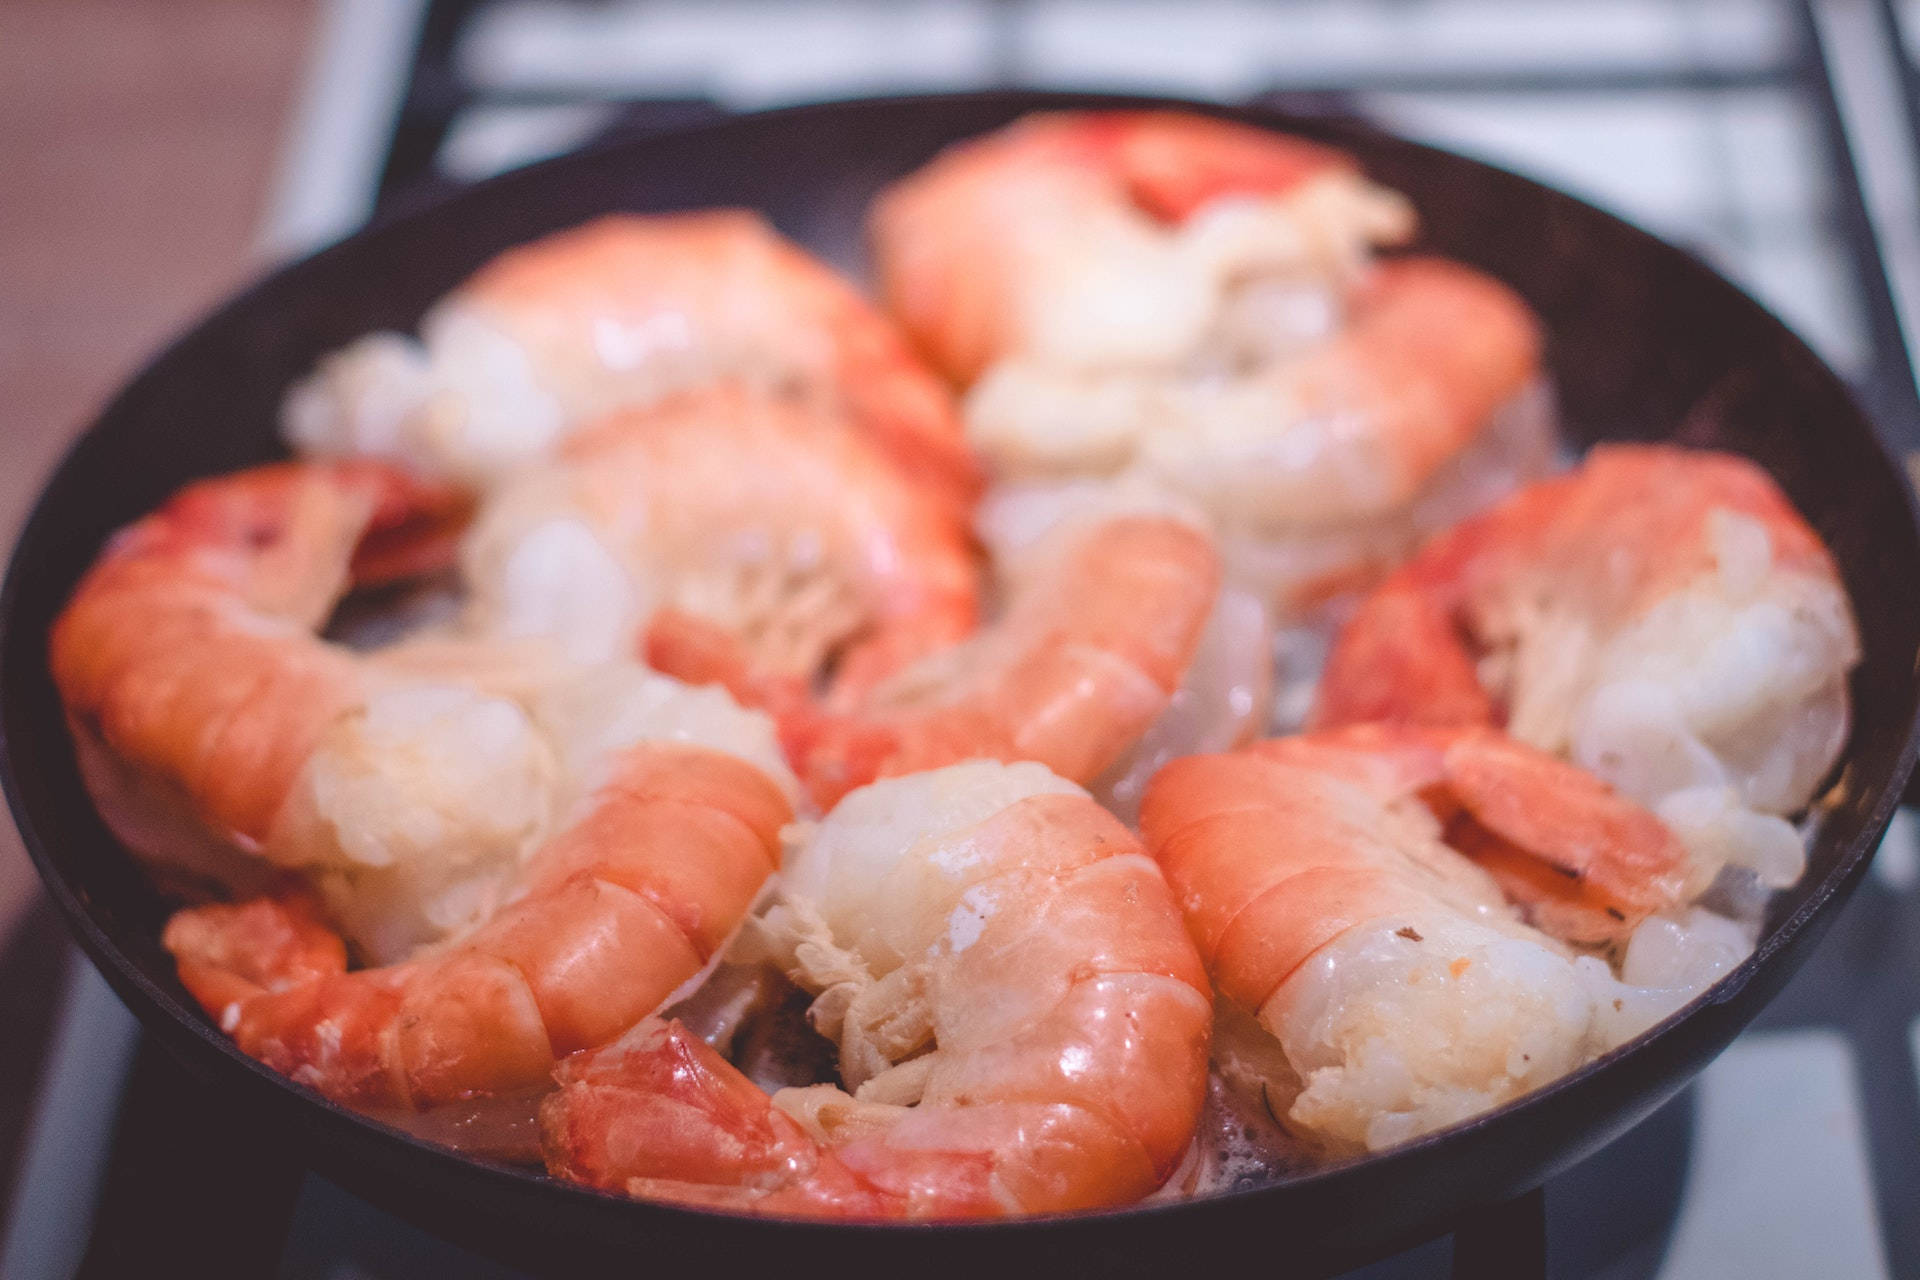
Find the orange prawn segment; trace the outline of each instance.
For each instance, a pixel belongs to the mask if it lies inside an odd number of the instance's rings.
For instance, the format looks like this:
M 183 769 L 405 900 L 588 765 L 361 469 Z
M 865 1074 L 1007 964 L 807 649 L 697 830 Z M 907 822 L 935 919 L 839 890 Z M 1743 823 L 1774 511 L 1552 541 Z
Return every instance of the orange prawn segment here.
M 1744 458 L 1661 445 L 1613 445 L 1596 448 L 1576 471 L 1532 486 L 1436 538 L 1361 605 L 1329 655 L 1313 720 L 1320 726 L 1384 719 L 1404 723 L 1502 725 L 1513 737 L 1571 761 L 1688 829 L 1703 884 L 1729 856 L 1773 884 L 1792 883 L 1804 861 L 1798 837 L 1781 818 L 1808 803 L 1845 741 L 1848 722 L 1847 674 L 1860 654 L 1851 608 L 1828 551 L 1766 473 Z
M 441 301 L 422 324 L 423 345 L 392 335 L 374 335 L 334 356 L 289 397 L 284 415 L 289 435 L 304 448 L 329 452 L 397 452 L 433 469 L 491 479 L 547 452 L 574 429 L 618 408 L 648 404 L 689 389 L 731 380 L 828 404 L 843 412 L 929 491 L 963 504 L 978 489 L 978 473 L 946 390 L 914 358 L 892 325 L 833 272 L 779 236 L 763 218 L 742 209 L 653 216 L 611 215 L 503 253 Z
M 661 1005 L 723 946 L 778 861 L 778 829 L 791 812 L 776 783 L 741 759 L 703 748 L 647 743 L 625 749 L 577 822 L 531 854 L 516 899 L 476 931 L 401 964 L 344 973 L 324 962 L 332 956 L 308 905 L 298 899 L 188 908 L 171 919 L 163 937 L 189 987 L 248 1054 L 334 1098 L 361 1106 L 425 1106 L 539 1084 L 561 1056 L 607 1042 Z M 305 949 L 276 944 L 284 934 L 308 940 Z
M 1323 479 L 1340 474 L 1345 465 L 1371 464 L 1374 492 L 1339 503 L 1340 512 L 1372 513 L 1404 507 L 1446 463 L 1476 439 L 1500 407 L 1514 398 L 1539 372 L 1542 340 L 1538 324 L 1524 302 L 1503 283 L 1455 262 L 1433 257 L 1404 257 L 1381 263 L 1354 292 L 1346 323 L 1331 339 L 1266 372 L 1273 404 L 1290 408 L 1299 423 L 1284 438 L 1300 446 L 1318 442 L 1323 465 L 1306 464 L 1302 472 Z M 1354 442 L 1316 441 L 1308 423 L 1337 415 Z M 1302 493 L 1300 506 L 1314 505 Z M 1342 447 L 1357 451 L 1343 458 Z
M 548 635 L 582 660 L 643 653 L 655 668 L 690 681 L 719 681 L 751 705 L 776 706 L 806 700 L 830 672 L 842 691 L 858 691 L 932 650 L 955 643 L 973 630 L 977 609 L 977 575 L 966 523 L 947 505 L 934 502 L 864 435 L 825 410 L 724 386 L 609 415 L 564 442 L 554 463 L 507 482 L 489 496 L 464 551 L 472 627 L 484 635 Z
M 541 1117 L 549 1167 L 558 1175 L 631 1194 L 767 1212 L 826 1216 L 940 1218 L 1064 1211 L 1133 1202 L 1165 1180 L 1189 1145 L 1204 1091 L 1210 1011 L 1204 976 L 1164 882 L 1128 831 L 1083 793 L 1036 765 L 975 762 L 879 783 L 848 796 L 790 861 L 782 902 L 768 918 L 771 934 L 791 937 L 790 974 L 818 997 L 812 1020 L 839 1043 L 845 1092 L 829 1086 L 784 1090 L 771 1100 L 676 1024 L 644 1023 L 618 1042 L 563 1064 Z
M 1164 516 L 1127 515 L 1062 529 L 1038 550 L 1000 619 L 975 638 L 905 669 L 842 714 L 803 713 L 787 718 L 781 727 L 797 769 L 822 805 L 875 778 L 915 772 L 974 758 L 1038 761 L 1073 781 L 1091 781 L 1139 737 L 1167 705 L 1197 647 L 1219 585 L 1219 562 L 1208 537 L 1184 521 Z
M 117 534 L 76 590 L 51 633 L 50 663 L 69 716 L 121 759 L 181 790 L 205 823 L 242 844 L 260 843 L 325 726 L 363 697 L 363 680 L 351 656 L 313 635 L 353 581 L 383 580 L 447 563 L 467 508 L 460 496 L 380 463 L 272 464 L 190 485 L 160 509 Z
M 1688 854 L 1683 844 L 1651 813 L 1619 796 L 1599 780 L 1555 758 L 1495 733 L 1467 732 L 1454 739 L 1445 753 L 1445 788 L 1469 820 L 1449 823 L 1448 838 L 1496 878 L 1510 898 L 1522 904 L 1535 924 L 1548 933 L 1575 942 L 1602 942 L 1622 937 L 1646 917 L 1681 902 L 1688 880 Z
M 1362 203 L 1374 196 L 1359 233 L 1397 239 L 1409 229 L 1410 215 L 1392 196 L 1364 191 L 1355 162 L 1337 150 L 1243 125 L 1176 113 L 1114 112 L 1033 115 L 1000 132 L 953 147 L 925 168 L 884 192 L 871 217 L 883 297 L 916 340 L 951 377 L 970 383 L 994 361 L 1034 345 L 1045 322 L 1036 302 L 1073 276 L 1081 256 L 1104 247 L 1123 252 L 1151 239 L 1159 223 L 1183 223 L 1227 197 L 1296 198 L 1322 185 Z M 1298 258 L 1350 253 L 1349 246 L 1321 243 L 1297 231 L 1269 251 Z
M 1236 753 L 1175 760 L 1152 781 L 1142 813 L 1142 832 L 1182 907 L 1214 984 L 1258 1043 L 1225 1045 L 1220 1060 L 1236 1083 L 1261 1090 L 1291 1126 L 1339 1150 L 1382 1147 L 1465 1118 L 1551 1080 L 1647 1024 L 1692 992 L 1678 993 L 1638 1023 L 1622 1012 L 1637 994 L 1615 981 L 1599 959 L 1573 957 L 1547 934 L 1582 942 L 1622 941 L 1648 912 L 1673 906 L 1680 898 L 1685 853 L 1658 821 L 1564 764 L 1486 732 L 1357 725 L 1349 729 L 1267 742 Z

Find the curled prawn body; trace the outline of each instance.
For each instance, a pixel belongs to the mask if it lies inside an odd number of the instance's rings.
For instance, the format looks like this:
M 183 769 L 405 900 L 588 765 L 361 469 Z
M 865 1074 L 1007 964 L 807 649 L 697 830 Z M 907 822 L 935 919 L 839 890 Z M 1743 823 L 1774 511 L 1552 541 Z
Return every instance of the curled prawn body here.
M 871 438 L 818 407 L 722 386 L 606 417 L 563 442 L 554 461 L 502 484 L 487 496 L 462 552 L 469 630 L 491 637 L 547 636 L 580 661 L 641 654 L 655 668 L 691 681 L 721 683 L 756 705 L 804 703 L 829 671 L 843 696 L 971 633 L 976 621 L 978 581 L 967 528 L 946 505 L 931 502 Z
M 162 792 L 207 838 L 180 846 L 184 871 L 217 876 L 244 864 L 221 851 L 256 850 L 272 841 L 276 818 L 331 725 L 367 701 L 374 681 L 353 655 L 314 634 L 351 583 L 387 580 L 448 561 L 466 508 L 459 496 L 380 463 L 274 464 L 188 486 L 157 511 L 116 534 L 77 588 L 50 637 L 50 665 L 77 738 L 88 779 L 108 818 L 136 847 L 152 853 L 137 802 L 141 790 Z
M 1209 536 L 1178 515 L 1120 512 L 1062 524 L 1021 557 L 1006 586 L 1006 601 L 999 618 L 967 641 L 925 657 L 877 684 L 848 708 L 805 710 L 782 721 L 782 732 L 797 771 L 823 807 L 874 778 L 912 773 L 975 758 L 1037 761 L 1070 780 L 1089 783 L 1121 757 L 1167 708 L 1205 634 L 1219 585 L 1219 561 Z
M 580 425 L 621 407 L 642 405 L 715 381 L 744 381 L 770 393 L 797 395 L 837 406 L 930 489 L 963 501 L 978 483 L 947 392 L 913 357 L 891 324 L 831 271 L 777 235 L 762 218 L 742 209 L 658 216 L 612 215 L 510 250 L 488 263 L 427 313 L 419 341 L 397 334 L 374 334 L 329 357 L 289 395 L 282 414 L 288 438 L 306 452 L 394 455 L 429 473 L 491 481 L 540 456 Z
M 1575 472 L 1536 484 L 1434 539 L 1363 602 L 1331 652 L 1314 717 L 1319 726 L 1374 720 L 1437 724 L 1501 723 L 1514 737 L 1580 765 L 1661 814 L 1695 849 L 1695 878 L 1704 884 L 1727 862 L 1747 866 L 1770 885 L 1791 884 L 1805 865 L 1800 837 L 1784 819 L 1807 804 L 1844 744 L 1849 720 L 1846 675 L 1859 657 L 1859 640 L 1847 597 L 1826 549 L 1766 474 L 1744 458 L 1667 446 L 1615 445 L 1596 448 Z
M 455 640 L 360 653 L 316 634 L 351 583 L 396 579 L 448 561 L 466 502 L 384 463 L 278 463 L 197 483 L 112 539 L 57 621 L 50 643 L 54 676 L 74 728 L 85 779 L 111 826 L 167 879 L 200 896 L 212 888 L 246 897 L 276 891 L 293 873 L 320 895 L 330 920 L 361 955 L 385 963 L 487 921 L 512 891 L 520 863 L 563 819 L 593 761 L 572 745 L 578 715 L 556 718 L 571 689 L 597 688 L 607 708 L 639 712 L 660 698 L 634 665 L 578 668 L 539 646 L 499 646 Z M 770 723 L 712 690 L 702 716 L 732 725 L 722 741 L 779 777 L 787 776 Z
M 778 832 L 790 816 L 789 781 L 736 751 L 742 711 L 710 704 L 723 695 L 670 687 L 672 682 L 635 673 L 556 691 L 542 718 L 559 719 L 582 791 L 555 832 L 522 861 L 501 907 L 476 927 L 395 964 L 348 971 L 345 948 L 310 898 L 298 894 L 189 908 L 174 915 L 163 936 L 185 984 L 245 1052 L 331 1097 L 362 1107 L 417 1108 L 541 1086 L 560 1057 L 610 1041 L 694 979 L 732 935 L 778 860 Z
M 1259 271 L 1312 281 L 1348 281 L 1359 274 L 1374 243 L 1402 240 L 1412 231 L 1413 213 L 1397 195 L 1366 183 L 1353 160 L 1335 149 L 1229 122 L 1170 112 L 1043 113 L 951 149 L 883 194 L 871 217 L 882 295 L 913 337 L 956 380 L 974 382 L 1000 359 L 1026 352 L 1072 367 L 1176 360 L 1196 346 L 1217 318 L 1235 278 Z
M 968 435 L 999 477 L 1037 485 L 1088 475 L 1149 482 L 1198 504 L 1217 524 L 1232 573 L 1290 613 L 1372 580 L 1481 496 L 1543 471 L 1551 459 L 1551 415 L 1540 379 L 1540 328 L 1524 303 L 1501 283 L 1457 263 L 1419 256 L 1372 263 L 1372 247 L 1409 233 L 1412 215 L 1398 196 L 1367 184 L 1349 157 L 1300 140 L 1191 116 L 1117 113 L 1036 117 L 949 153 L 884 198 L 874 219 L 883 279 L 896 312 L 946 367 L 972 382 L 965 405 Z
M 1233 754 L 1189 757 L 1170 764 L 1151 783 L 1141 818 L 1146 842 L 1168 877 L 1222 1001 L 1217 1058 L 1230 1080 L 1264 1093 L 1270 1109 L 1292 1127 L 1336 1150 L 1376 1149 L 1466 1118 L 1544 1084 L 1668 1014 L 1743 955 L 1751 942 L 1718 919 L 1695 930 L 1693 966 L 1658 971 L 1648 960 L 1675 931 L 1696 923 L 1681 911 L 1686 852 L 1657 819 L 1571 767 L 1484 729 L 1444 730 L 1369 725 L 1262 743 Z M 1627 985 L 1602 960 L 1570 950 L 1561 939 L 1624 944 Z
M 51 636 L 51 666 L 75 735 L 84 777 L 110 826 L 166 880 L 192 891 L 265 892 L 291 869 L 313 878 L 357 947 L 387 958 L 485 915 L 501 877 L 548 820 L 552 755 L 518 701 L 458 672 L 408 670 L 328 642 L 316 634 L 350 584 L 397 579 L 449 561 L 465 502 L 384 463 L 280 463 L 199 482 L 114 537 L 74 593 Z
M 1079 789 L 1034 764 L 970 763 L 875 784 L 848 796 L 791 856 L 769 929 L 787 938 L 789 973 L 816 997 L 811 1019 L 839 1045 L 841 1082 L 766 1095 L 680 1026 L 651 1020 L 613 1044 L 562 1063 L 558 1091 L 542 1105 L 543 1146 L 556 1175 L 631 1194 L 777 1213 L 869 1217 L 959 1217 L 1073 1210 L 1132 1202 L 1156 1188 L 1176 1166 L 1191 1142 L 1205 1089 L 1210 1001 L 1203 974 L 1164 882 L 1130 833 Z

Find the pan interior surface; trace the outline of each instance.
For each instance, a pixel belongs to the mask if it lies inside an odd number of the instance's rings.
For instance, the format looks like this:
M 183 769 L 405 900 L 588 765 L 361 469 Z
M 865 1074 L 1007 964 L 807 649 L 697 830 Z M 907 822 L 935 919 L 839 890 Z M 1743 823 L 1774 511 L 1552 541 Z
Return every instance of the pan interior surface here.
M 1142 100 L 1010 92 L 843 103 L 768 113 L 589 150 L 481 184 L 440 205 L 380 224 L 262 282 L 176 342 L 117 397 L 50 480 L 18 544 L 0 605 L 0 771 L 26 844 L 83 946 L 154 1035 L 245 1113 L 285 1130 L 324 1172 L 452 1237 L 514 1259 L 538 1241 L 564 1241 L 562 1257 L 676 1245 L 762 1261 L 810 1240 L 862 1263 L 957 1269 L 1000 1258 L 1102 1260 L 1129 1271 L 1188 1265 L 1197 1253 L 1296 1236 L 1306 1257 L 1357 1260 L 1419 1237 L 1462 1211 L 1531 1188 L 1622 1132 L 1683 1086 L 1781 987 L 1863 871 L 1911 768 L 1920 628 L 1920 555 L 1907 488 L 1838 378 L 1772 316 L 1695 259 L 1581 202 L 1516 176 L 1341 120 L 1227 113 L 1347 146 L 1375 178 L 1406 193 L 1423 215 L 1419 249 L 1450 255 L 1506 280 L 1543 316 L 1563 428 L 1572 443 L 1662 439 L 1742 453 L 1767 467 L 1833 550 L 1855 604 L 1866 653 L 1851 686 L 1856 723 L 1798 885 L 1776 896 L 1758 952 L 1702 1001 L 1637 1042 L 1501 1110 L 1389 1152 L 1212 1199 L 1057 1219 L 889 1231 L 737 1218 L 616 1199 L 441 1150 L 318 1099 L 244 1057 L 195 1010 L 158 941 L 168 907 L 102 825 L 79 779 L 65 722 L 47 671 L 46 632 L 103 539 L 190 479 L 279 456 L 276 417 L 281 391 L 324 353 L 373 328 L 410 328 L 437 297 L 502 248 L 605 212 L 748 205 L 839 268 L 862 273 L 862 213 L 875 192 L 951 143 L 1036 109 L 1138 103 Z

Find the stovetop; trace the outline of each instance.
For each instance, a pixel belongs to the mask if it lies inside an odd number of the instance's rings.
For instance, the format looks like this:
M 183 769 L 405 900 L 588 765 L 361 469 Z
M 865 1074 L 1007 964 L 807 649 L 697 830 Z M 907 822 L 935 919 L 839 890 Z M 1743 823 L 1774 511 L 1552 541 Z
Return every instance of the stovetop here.
M 263 241 L 288 256 L 345 234 L 369 215 L 605 136 L 805 99 L 1002 86 L 1117 89 L 1365 114 L 1397 131 L 1498 162 L 1586 197 L 1696 250 L 1778 312 L 1851 379 L 1899 449 L 1920 450 L 1920 405 L 1904 335 L 1920 322 L 1920 0 L 1694 0 L 1690 3 L 1487 0 L 1101 0 L 600 0 L 330 0 Z M 1545 1188 L 1549 1274 L 1585 1280 L 1920 1276 L 1920 826 L 1902 810 L 1864 886 L 1800 976 L 1692 1088 L 1633 1132 Z M 242 1136 L 223 1132 L 215 1107 L 149 1044 L 89 965 L 68 962 L 65 995 L 40 1074 L 43 1084 L 24 1140 L 0 1275 L 29 1277 L 229 1266 L 304 1280 L 513 1273 L 434 1238 L 297 1166 L 260 1173 Z M 22 954 L 0 955 L 0 982 L 50 982 L 56 969 L 54 929 L 41 925 Z M 1376 1280 L 1446 1275 L 1445 1238 L 1354 1274 Z M 231 1233 L 216 1251 L 204 1236 L 209 1221 Z

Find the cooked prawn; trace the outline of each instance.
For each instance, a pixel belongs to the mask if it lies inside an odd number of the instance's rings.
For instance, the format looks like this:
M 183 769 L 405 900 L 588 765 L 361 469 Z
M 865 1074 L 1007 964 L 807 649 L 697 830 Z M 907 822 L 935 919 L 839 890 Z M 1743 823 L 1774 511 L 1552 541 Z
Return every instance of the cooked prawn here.
M 968 434 L 999 478 L 1042 484 L 1080 475 L 1140 477 L 1197 502 L 1216 523 L 1232 579 L 1258 588 L 1291 613 L 1375 579 L 1474 498 L 1544 472 L 1551 459 L 1551 411 L 1540 381 L 1540 330 L 1526 305 L 1502 284 L 1463 265 L 1426 257 L 1369 264 L 1369 245 L 1411 227 L 1403 201 L 1364 182 L 1352 161 L 1326 148 L 1221 122 L 1169 115 L 1040 116 L 951 153 L 883 199 L 876 221 L 883 277 L 906 324 L 972 384 L 965 406 Z
M 1174 890 L 1223 1002 L 1218 1059 L 1227 1075 L 1264 1092 L 1277 1118 L 1337 1149 L 1378 1148 L 1445 1126 L 1544 1084 L 1672 1011 L 1751 947 L 1730 921 L 1696 928 L 1690 964 L 1635 958 L 1642 922 L 1655 952 L 1695 921 L 1679 912 L 1686 852 L 1658 820 L 1570 766 L 1486 730 L 1356 726 L 1330 733 L 1264 742 L 1234 754 L 1178 759 L 1154 778 L 1143 807 L 1142 833 Z M 1554 936 L 1628 943 L 1627 975 L 1666 984 L 1642 989 L 1617 981 L 1602 959 L 1570 953 Z M 1509 894 L 1539 928 L 1524 923 Z
M 497 477 L 540 455 L 580 425 L 612 411 L 720 380 L 742 380 L 771 392 L 794 393 L 836 405 L 932 490 L 970 496 L 977 477 L 946 391 L 913 357 L 890 323 L 831 271 L 782 238 L 761 217 L 740 209 L 656 216 L 612 215 L 502 253 L 437 304 L 422 321 L 420 341 L 390 332 L 372 335 L 327 358 L 286 400 L 283 417 L 288 437 L 308 452 L 395 455 L 433 473 L 482 480 Z
M 110 797 L 129 788 L 113 771 L 118 763 L 172 790 L 219 841 L 248 850 L 268 842 L 276 815 L 328 726 L 367 697 L 366 675 L 352 655 L 314 635 L 349 585 L 394 578 L 450 560 L 466 506 L 459 496 L 382 463 L 275 464 L 189 485 L 159 510 L 116 534 L 80 584 L 50 634 L 50 666 L 108 820 L 138 827 L 137 815 L 121 813 Z
M 482 636 L 550 636 L 578 660 L 642 653 L 656 669 L 696 682 L 722 682 L 754 704 L 786 707 L 805 700 L 826 672 L 843 699 L 927 653 L 962 640 L 976 625 L 978 575 L 966 526 L 949 507 L 931 502 L 866 436 L 813 407 L 722 386 L 673 398 L 651 408 L 621 411 L 584 428 L 560 446 L 555 462 L 505 482 L 487 496 L 463 549 L 468 627 Z
M 543 1104 L 543 1138 L 550 1169 L 562 1177 L 629 1194 L 776 1213 L 872 1217 L 955 1217 L 1062 1211 L 1131 1203 L 1161 1184 L 1189 1148 L 1205 1094 L 1210 1004 L 1204 976 L 1165 884 L 1132 835 L 1079 789 L 1036 765 L 975 762 L 874 784 L 847 797 L 788 860 L 782 902 L 768 927 L 788 926 L 794 980 L 817 995 L 812 1019 L 839 1047 L 842 1082 L 765 1094 L 679 1025 L 648 1021 L 616 1043 L 560 1064 L 560 1090 Z
M 513 883 L 521 857 L 545 838 L 593 763 L 568 744 L 566 722 L 550 722 L 566 688 L 595 687 L 607 713 L 640 714 L 664 696 L 616 668 L 578 671 L 543 650 L 448 642 L 359 654 L 315 634 L 351 582 L 390 578 L 449 559 L 463 500 L 382 463 L 284 463 L 199 482 L 114 538 L 80 585 L 52 631 L 51 666 L 72 723 L 88 787 L 121 838 L 191 890 L 258 895 L 296 871 L 323 895 L 331 918 L 365 957 L 386 962 L 490 918 Z M 720 725 L 718 741 L 774 776 L 787 777 L 770 722 L 711 690 L 691 698 L 696 722 Z
M 594 707 L 581 748 L 599 758 L 578 772 L 598 780 L 562 829 L 526 859 L 504 907 L 475 929 L 396 965 L 347 972 L 345 948 L 306 898 L 272 898 L 188 908 L 171 919 L 162 940 L 177 960 L 182 981 L 246 1053 L 331 1097 L 360 1106 L 417 1108 L 539 1085 L 560 1057 L 607 1042 L 662 1005 L 700 972 L 734 932 L 778 860 L 778 832 L 792 812 L 778 780 L 733 752 L 670 737 Z
M 1068 367 L 1177 362 L 1204 343 L 1237 285 L 1253 274 L 1309 285 L 1305 295 L 1275 299 L 1263 327 L 1285 331 L 1324 327 L 1323 282 L 1345 283 L 1362 273 L 1373 245 L 1404 240 L 1413 230 L 1413 212 L 1400 196 L 1366 182 L 1355 162 L 1338 150 L 1247 126 L 1172 112 L 1045 113 L 955 147 L 881 195 L 871 219 L 882 296 L 910 333 L 953 378 L 971 383 L 1000 359 L 1023 354 Z
M 1090 782 L 1118 759 L 1164 711 L 1194 656 L 1214 603 L 1219 581 L 1219 563 L 1208 536 L 1179 516 L 1124 512 L 1096 519 L 1065 522 L 1022 559 L 1006 586 L 1008 599 L 998 620 L 962 644 L 934 653 L 881 682 L 850 709 L 822 712 L 810 708 L 783 720 L 782 731 L 796 768 L 822 806 L 874 778 L 921 771 L 973 758 L 1039 761 L 1067 779 Z
M 1328 661 L 1314 720 L 1323 727 L 1372 719 L 1437 724 L 1498 723 L 1520 740 L 1571 760 L 1657 812 L 1688 839 L 1703 882 L 1728 860 L 1751 867 L 1768 885 L 1791 884 L 1805 867 L 1802 840 L 1784 818 L 1807 804 L 1845 742 L 1849 719 L 1847 676 L 1861 650 L 1847 595 L 1825 546 L 1762 469 L 1739 457 L 1654 444 L 1597 447 L 1576 472 L 1539 483 L 1438 537 L 1367 599 L 1341 635 Z

